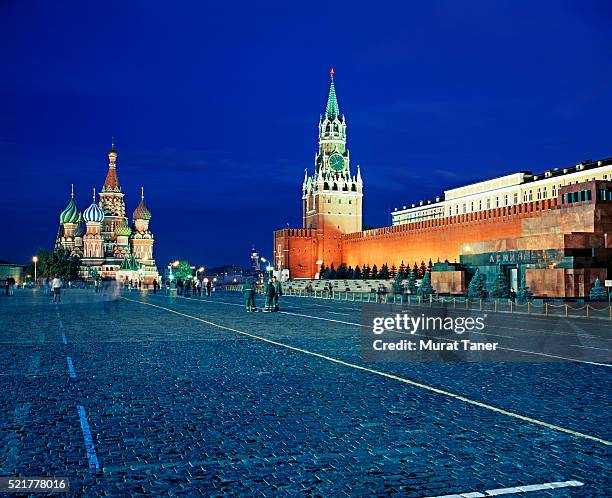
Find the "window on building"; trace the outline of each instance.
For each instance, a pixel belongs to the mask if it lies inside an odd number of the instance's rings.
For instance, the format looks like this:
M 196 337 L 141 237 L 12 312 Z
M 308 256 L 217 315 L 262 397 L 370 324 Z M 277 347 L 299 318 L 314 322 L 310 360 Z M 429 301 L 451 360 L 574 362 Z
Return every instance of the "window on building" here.
M 531 202 L 533 201 L 533 192 L 531 189 L 528 193 L 528 201 Z
M 515 191 L 513 198 L 513 202 L 514 204 L 518 204 L 518 200 L 519 194 L 516 192 Z
M 491 200 L 489 197 L 487 200 L 487 210 L 491 209 Z

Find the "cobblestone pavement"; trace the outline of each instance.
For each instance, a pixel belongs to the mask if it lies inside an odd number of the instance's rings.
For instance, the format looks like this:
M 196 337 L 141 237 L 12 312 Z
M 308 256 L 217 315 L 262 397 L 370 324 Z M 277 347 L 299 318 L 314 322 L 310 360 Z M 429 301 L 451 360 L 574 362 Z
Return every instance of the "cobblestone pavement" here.
M 529 496 L 609 496 L 612 429 L 609 367 L 579 363 L 451 364 L 365 364 L 360 357 L 359 304 L 286 297 L 282 301 L 284 313 L 244 313 L 237 294 L 218 294 L 210 298 L 189 299 L 133 293 L 111 302 L 89 291 L 69 290 L 58 307 L 38 292 L 19 290 L 13 298 L 0 297 L 0 476 L 44 476 L 69 477 L 72 495 L 223 495 L 270 496 L 287 495 L 366 496 L 396 493 L 405 496 L 435 496 L 564 481 L 579 481 L 584 486 L 534 491 Z M 509 415 L 507 411 L 551 425 L 546 426 Z M 509 317 L 508 327 L 529 327 Z M 557 327 L 543 320 L 537 328 Z M 453 393 L 453 397 L 432 389 Z

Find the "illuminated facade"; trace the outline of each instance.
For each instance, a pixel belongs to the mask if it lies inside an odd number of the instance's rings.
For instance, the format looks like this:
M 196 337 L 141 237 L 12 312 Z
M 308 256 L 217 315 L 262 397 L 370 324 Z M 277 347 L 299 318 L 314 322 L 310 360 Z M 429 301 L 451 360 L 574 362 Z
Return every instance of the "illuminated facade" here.
M 520 172 L 444 191 L 444 196 L 428 201 L 422 201 L 409 207 L 396 208 L 391 214 L 392 225 L 396 225 L 485 211 L 496 208 L 506 207 L 557 198 L 558 194 L 562 187 L 591 180 L 612 181 L 612 158 L 603 160 L 582 162 L 573 167 L 555 168 L 536 175 L 529 172 Z
M 363 186 L 360 171 L 353 178 L 348 170 L 348 152 L 346 148 L 346 121 L 338 115 L 333 76 L 325 116 L 319 124 L 319 151 L 315 159 L 314 176 L 306 176 L 302 187 L 303 228 L 278 230 L 274 234 L 275 268 L 290 278 L 317 278 L 321 264 L 357 266 L 386 264 L 390 267 L 430 261 L 439 262 L 432 273 L 432 283 L 438 292 L 454 294 L 463 294 L 476 268 L 491 282 L 500 266 L 515 289 L 524 281 L 536 296 L 571 298 L 586 296 L 596 278 L 603 280 L 612 275 L 612 159 L 585 162 L 572 167 L 550 170 L 540 175 L 521 172 L 449 190 L 435 200 L 395 210 L 392 214 L 392 226 L 361 231 L 361 213 Z
M 318 126 L 319 138 L 319 148 L 315 156 L 314 174 L 310 176 L 306 170 L 302 188 L 303 216 L 303 229 L 321 229 L 328 228 L 345 234 L 362 230 L 362 208 L 363 186 L 359 165 L 355 175 L 351 175 L 350 154 L 346 146 L 346 118 L 340 114 L 338 101 L 335 90 L 333 68 L 330 72 L 331 79 L 328 99 L 324 116 L 320 117 Z
M 81 214 L 76 206 L 73 190 L 68 204 L 60 215 L 60 225 L 55 247 L 63 247 L 81 258 L 80 274 L 84 278 L 100 277 L 149 283 L 158 276 L 153 253 L 154 237 L 148 226 L 152 216 L 145 203 L 143 189 L 141 193 L 141 199 L 133 214 L 132 226 L 128 225 L 123 192 L 117 176 L 117 153 L 113 144 L 108 156 L 109 161 L 108 172 L 97 203 L 94 188 L 92 202 Z

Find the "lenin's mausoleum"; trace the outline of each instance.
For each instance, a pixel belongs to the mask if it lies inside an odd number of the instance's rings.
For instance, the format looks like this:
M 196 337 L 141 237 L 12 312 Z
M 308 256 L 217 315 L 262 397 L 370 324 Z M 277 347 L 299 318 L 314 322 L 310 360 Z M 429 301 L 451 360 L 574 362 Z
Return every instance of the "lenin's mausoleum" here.
M 359 165 L 352 174 L 349 151 L 346 147 L 346 121 L 339 111 L 332 70 L 329 95 L 325 113 L 319 121 L 319 146 L 313 175 L 306 173 L 302 188 L 303 212 L 303 228 L 278 230 L 274 234 L 275 263 L 291 278 L 317 278 L 321 265 L 380 265 L 397 266 L 431 260 L 435 263 L 431 274 L 433 287 L 440 293 L 463 294 L 477 268 L 491 283 L 500 265 L 507 276 L 511 287 L 518 288 L 523 278 L 535 296 L 568 298 L 586 296 L 598 277 L 602 282 L 612 274 L 612 159 L 590 161 L 537 174 L 521 172 L 449 190 L 434 200 L 396 209 L 391 214 L 392 226 L 362 231 L 363 183 Z

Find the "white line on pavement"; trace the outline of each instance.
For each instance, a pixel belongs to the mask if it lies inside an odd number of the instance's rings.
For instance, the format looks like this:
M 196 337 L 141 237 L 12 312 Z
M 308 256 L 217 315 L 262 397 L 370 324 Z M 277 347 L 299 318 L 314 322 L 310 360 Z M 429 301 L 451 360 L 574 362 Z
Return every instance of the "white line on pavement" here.
M 66 357 L 67 364 L 70 377 L 71 378 L 76 378 L 76 374 L 73 363 L 71 357 Z
M 612 367 L 611 364 L 595 362 L 573 358 L 526 350 L 515 349 L 506 347 L 498 346 L 498 349 L 545 357 L 552 358 L 597 366 Z M 334 319 L 303 314 L 285 311 L 281 311 L 278 313 L 313 319 L 338 323 L 360 327 L 364 327 L 362 324 Z M 475 331 L 471 333 L 495 337 L 499 337 L 511 339 L 513 338 L 509 336 L 499 335 L 487 332 L 477 332 Z M 219 300 L 215 300 L 216 303 L 242 307 L 242 305 Z M 422 334 L 411 334 L 396 330 L 395 332 L 399 334 L 412 335 L 420 336 Z M 202 300 L 201 302 L 209 303 L 214 301 Z M 433 338 L 444 340 L 445 338 L 435 337 Z M 183 297 L 185 299 L 192 300 L 194 299 Z M 193 300 L 197 302 L 201 300 Z
M 438 394 L 458 400 L 468 404 L 489 410 L 502 415 L 541 426 L 577 437 L 597 442 L 609 446 L 612 442 L 598 437 L 589 435 L 512 412 L 447 391 L 392 374 L 347 362 L 342 360 L 273 340 L 219 324 L 169 308 L 128 298 L 122 297 L 124 300 L 160 309 L 174 314 L 192 319 L 220 329 L 229 331 L 261 341 L 318 358 L 354 369 L 370 373 L 389 379 L 394 380 Z
M 85 409 L 82 405 L 77 405 L 77 409 L 84 439 L 85 448 L 88 458 L 88 464 L 90 470 L 99 470 L 99 463 L 95 449 L 94 443 L 89 424 L 87 420 Z
M 483 492 L 472 492 L 457 494 L 443 495 L 432 497 L 430 498 L 479 498 L 509 494 L 514 494 L 548 490 L 570 487 L 579 487 L 585 484 L 581 482 L 572 480 L 573 481 L 552 482 L 540 484 L 520 486 L 505 488 L 499 488 L 490 490 L 486 490 Z

